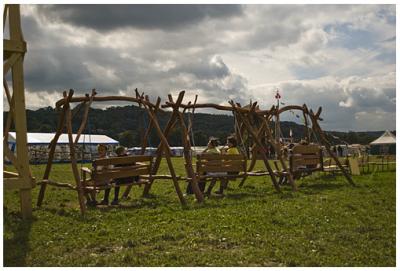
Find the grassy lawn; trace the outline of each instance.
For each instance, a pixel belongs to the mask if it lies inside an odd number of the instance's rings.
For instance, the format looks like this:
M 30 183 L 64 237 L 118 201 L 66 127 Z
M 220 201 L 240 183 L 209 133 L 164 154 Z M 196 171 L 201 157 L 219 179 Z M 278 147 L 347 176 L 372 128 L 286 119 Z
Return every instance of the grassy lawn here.
M 396 243 L 395 220 L 396 195 L 395 170 L 387 172 L 375 172 L 353 178 L 358 187 L 351 187 L 343 177 L 329 178 L 311 177 L 298 181 L 299 191 L 294 193 L 286 186 L 280 194 L 275 191 L 268 177 L 250 177 L 242 188 L 237 188 L 238 183 L 231 183 L 224 198 L 213 197 L 200 205 L 195 203 L 193 195 L 188 197 L 188 207 L 182 209 L 171 181 L 159 180 L 153 185 L 151 198 L 140 198 L 142 188 L 133 189 L 130 200 L 122 202 L 122 207 L 89 209 L 84 219 L 80 215 L 76 192 L 48 186 L 43 206 L 34 210 L 34 218 L 30 221 L 21 221 L 19 214 L 18 191 L 4 191 L 4 266 L 11 266 L 395 266 Z M 73 179 L 69 165 L 54 165 L 51 179 L 70 183 Z M 174 164 L 178 174 L 184 175 L 183 160 L 176 157 Z M 43 173 L 44 166 L 32 166 L 33 173 L 39 181 Z M 164 160 L 160 173 L 168 173 Z M 39 188 L 32 191 L 35 204 Z M 180 185 L 184 192 L 185 182 Z

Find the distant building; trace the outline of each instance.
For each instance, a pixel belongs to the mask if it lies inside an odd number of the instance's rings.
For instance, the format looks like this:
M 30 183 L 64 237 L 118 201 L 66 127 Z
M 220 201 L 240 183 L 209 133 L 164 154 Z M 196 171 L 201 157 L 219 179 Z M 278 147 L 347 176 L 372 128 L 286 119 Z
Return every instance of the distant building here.
M 396 139 L 395 137 L 390 131 L 386 130 L 380 137 L 370 143 L 371 148 L 370 153 L 373 154 L 395 154 L 396 152 Z
M 171 156 L 183 156 L 184 148 L 182 147 L 170 147 L 171 151 Z M 127 152 L 128 154 L 129 155 L 140 155 L 141 153 L 141 147 L 132 147 L 134 148 L 129 148 Z M 146 147 L 144 154 L 145 155 L 156 156 L 157 148 L 153 147 Z
M 79 139 L 76 149 L 76 156 L 78 161 L 91 161 L 97 157 L 97 144 L 104 144 L 108 146 L 109 153 L 113 151 L 113 147 L 117 146 L 119 142 L 105 135 L 87 134 L 82 134 Z M 49 146 L 55 135 L 55 133 L 27 133 L 28 152 L 30 163 L 34 164 L 43 163 L 47 163 L 49 151 Z M 58 140 L 54 156 L 54 162 L 70 162 L 70 156 L 68 134 L 61 134 Z M 16 150 L 16 136 L 15 132 L 10 132 L 8 142 L 10 148 L 15 154 Z M 73 139 L 76 139 L 76 134 L 73 134 Z

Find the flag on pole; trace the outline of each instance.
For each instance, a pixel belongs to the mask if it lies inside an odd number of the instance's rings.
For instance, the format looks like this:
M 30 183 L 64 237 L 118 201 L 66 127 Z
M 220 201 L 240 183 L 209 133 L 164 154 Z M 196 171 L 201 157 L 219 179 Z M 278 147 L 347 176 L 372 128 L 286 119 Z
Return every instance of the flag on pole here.
M 281 97 L 279 93 L 279 90 L 277 90 L 275 97 L 276 99 L 280 99 Z

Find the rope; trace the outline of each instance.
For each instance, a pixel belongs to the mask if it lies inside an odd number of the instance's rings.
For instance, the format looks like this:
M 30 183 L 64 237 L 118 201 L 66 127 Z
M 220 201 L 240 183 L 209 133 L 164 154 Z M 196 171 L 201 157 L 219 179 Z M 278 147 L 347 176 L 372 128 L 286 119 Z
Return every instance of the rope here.
M 92 147 L 91 134 L 91 125 L 90 118 L 88 115 L 88 119 L 87 121 L 88 125 L 86 126 L 88 126 L 89 140 L 89 145 L 90 157 L 90 161 L 93 161 Z M 90 112 L 90 109 L 89 110 Z
M 236 129 L 237 133 L 239 136 L 241 144 L 241 147 L 240 148 L 244 154 L 246 158 L 247 159 L 248 159 L 247 154 L 247 152 L 244 144 L 243 137 L 242 137 L 239 124 L 237 120 L 236 112 L 234 110 L 233 114 L 234 120 L 234 125 Z
M 194 118 L 194 113 L 189 111 L 188 116 L 188 123 L 190 128 L 189 132 L 191 136 L 192 144 L 193 147 L 197 147 L 196 146 L 194 138 L 193 126 Z
M 149 122 L 146 117 L 145 110 L 143 109 L 141 113 L 142 117 L 143 124 L 141 131 L 142 129 L 142 136 L 144 136 L 146 131 L 148 127 L 147 123 L 149 123 Z M 151 147 L 150 137 L 151 133 L 151 130 L 149 134 L 148 133 L 147 142 L 147 147 Z M 141 110 L 141 107 L 140 108 Z

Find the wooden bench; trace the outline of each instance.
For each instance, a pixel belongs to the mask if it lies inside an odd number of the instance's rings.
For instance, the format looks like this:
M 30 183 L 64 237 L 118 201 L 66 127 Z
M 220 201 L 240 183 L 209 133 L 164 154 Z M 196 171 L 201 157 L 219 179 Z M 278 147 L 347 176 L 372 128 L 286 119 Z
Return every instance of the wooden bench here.
M 289 169 L 294 179 L 300 178 L 309 175 L 313 172 L 318 171 L 323 171 L 324 167 L 323 166 L 323 159 L 322 150 L 319 145 L 310 144 L 312 145 L 295 145 L 292 149 L 289 155 Z
M 137 185 L 149 183 L 151 177 L 152 157 L 150 156 L 140 155 L 142 156 L 130 156 L 116 157 L 97 159 L 93 161 L 93 168 L 91 169 L 84 167 L 82 169 L 82 176 L 81 185 L 84 190 L 100 190 L 118 186 L 131 185 Z M 140 180 L 137 182 L 132 181 L 132 182 L 117 185 L 114 180 L 120 178 L 136 177 L 137 176 L 141 176 L 147 180 Z
M 246 176 L 247 165 L 247 161 L 244 155 L 240 154 L 229 155 L 213 154 L 198 154 L 197 157 L 196 168 L 196 172 L 197 176 L 200 181 L 204 181 L 208 179 L 213 179 L 224 178 L 225 180 L 230 179 L 234 179 Z

